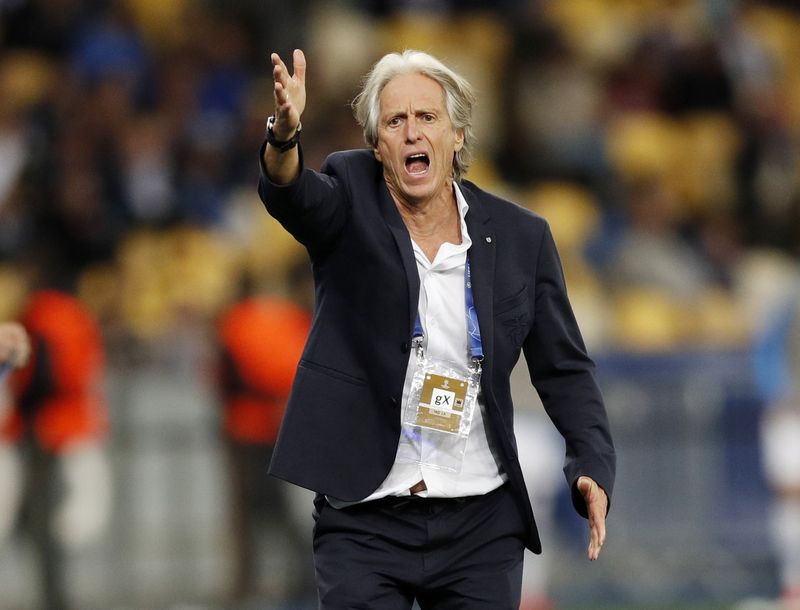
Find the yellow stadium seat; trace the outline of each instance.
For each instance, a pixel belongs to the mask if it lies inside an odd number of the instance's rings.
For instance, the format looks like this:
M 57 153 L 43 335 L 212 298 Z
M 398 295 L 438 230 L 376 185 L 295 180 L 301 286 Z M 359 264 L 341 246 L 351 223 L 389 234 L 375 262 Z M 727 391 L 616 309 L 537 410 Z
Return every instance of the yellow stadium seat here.
M 691 326 L 686 317 L 691 315 L 686 308 L 662 292 L 644 288 L 630 288 L 620 291 L 614 298 L 612 304 L 611 342 L 618 347 L 633 351 L 652 352 L 672 350 L 682 345 L 686 329 Z

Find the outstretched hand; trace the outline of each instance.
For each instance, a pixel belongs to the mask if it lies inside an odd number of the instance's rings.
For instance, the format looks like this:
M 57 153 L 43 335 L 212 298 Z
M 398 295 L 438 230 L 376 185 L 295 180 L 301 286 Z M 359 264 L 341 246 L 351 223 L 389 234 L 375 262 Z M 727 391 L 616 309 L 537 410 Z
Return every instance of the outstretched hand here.
M 587 476 L 580 476 L 577 482 L 577 488 L 586 502 L 590 531 L 590 540 L 588 550 L 588 558 L 593 561 L 598 558 L 606 537 L 605 521 L 608 507 L 608 498 L 606 493 L 594 480 Z
M 305 78 L 306 68 L 306 60 L 302 50 L 296 49 L 293 53 L 293 62 L 294 74 L 290 75 L 286 65 L 277 53 L 271 53 L 271 60 L 273 67 L 275 114 L 275 120 L 273 131 L 279 140 L 287 140 L 292 137 L 300 123 L 300 117 L 304 111 L 306 100 Z

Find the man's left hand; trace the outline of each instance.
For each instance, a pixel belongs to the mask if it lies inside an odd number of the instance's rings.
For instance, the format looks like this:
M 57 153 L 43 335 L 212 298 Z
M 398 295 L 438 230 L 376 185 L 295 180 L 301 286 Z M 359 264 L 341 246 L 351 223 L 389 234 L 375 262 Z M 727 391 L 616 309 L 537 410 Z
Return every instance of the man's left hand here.
M 598 558 L 606 537 L 605 521 L 608 507 L 608 498 L 606 493 L 594 480 L 587 476 L 580 476 L 577 482 L 577 487 L 586 502 L 590 531 L 590 540 L 588 550 L 588 558 L 593 561 Z

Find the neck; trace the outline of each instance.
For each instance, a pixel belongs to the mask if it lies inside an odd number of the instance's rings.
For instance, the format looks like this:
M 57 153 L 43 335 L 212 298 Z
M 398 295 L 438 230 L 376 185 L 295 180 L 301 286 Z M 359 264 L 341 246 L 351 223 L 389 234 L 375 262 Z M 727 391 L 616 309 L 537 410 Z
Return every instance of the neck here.
M 422 248 L 429 260 L 433 261 L 440 246 L 446 242 L 457 244 L 461 244 L 461 223 L 454 191 L 451 183 L 450 188 L 442 190 L 438 196 L 421 202 L 407 202 L 393 195 L 396 205 L 412 239 Z
M 418 234 L 434 234 L 441 230 L 442 225 L 452 222 L 454 218 L 458 218 L 456 197 L 451 182 L 447 188 L 442 189 L 435 195 L 428 199 L 415 201 L 406 199 L 397 195 L 390 189 L 395 204 L 408 229 Z

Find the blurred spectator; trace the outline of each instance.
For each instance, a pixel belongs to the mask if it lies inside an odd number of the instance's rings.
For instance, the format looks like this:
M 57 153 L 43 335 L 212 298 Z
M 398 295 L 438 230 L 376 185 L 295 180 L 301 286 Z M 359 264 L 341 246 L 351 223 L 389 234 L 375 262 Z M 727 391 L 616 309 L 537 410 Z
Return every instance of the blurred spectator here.
M 135 225 L 163 225 L 176 217 L 176 186 L 174 180 L 175 164 L 172 154 L 170 136 L 172 135 L 169 124 L 163 117 L 150 115 L 139 115 L 128 124 L 122 146 L 122 158 L 121 179 L 127 211 Z
M 678 115 L 700 111 L 730 111 L 733 106 L 733 87 L 720 56 L 718 47 L 712 39 L 702 39 L 675 51 L 663 77 L 662 93 L 665 111 Z
M 35 156 L 35 129 L 29 117 L 30 109 L 35 106 L 48 94 L 53 78 L 51 66 L 41 55 L 34 52 L 10 52 L 0 57 L 0 141 L 0 257 L 7 259 L 19 259 L 27 253 L 31 242 L 35 240 L 37 232 L 32 212 L 30 167 Z
M 796 94 L 791 89 L 797 86 L 797 79 L 791 76 L 797 52 L 797 34 L 800 29 L 800 20 L 790 13 L 770 10 L 754 2 L 739 4 L 720 41 L 721 53 L 735 88 L 735 111 L 744 141 L 735 164 L 737 180 L 737 214 L 747 245 L 774 247 L 796 254 L 800 253 L 800 236 L 794 229 L 800 222 L 800 182 L 795 171 L 798 155 L 796 135 L 792 126 L 797 118 Z
M 45 290 L 32 293 L 20 319 L 33 340 L 31 361 L 11 378 L 14 409 L 5 413 L 0 425 L 0 469 L 5 475 L 0 481 L 3 496 L 0 535 L 7 536 L 20 506 L 26 507 L 26 522 L 33 540 L 41 578 L 41 607 L 50 610 L 68 608 L 68 588 L 65 582 L 67 554 L 85 548 L 100 536 L 108 523 L 111 507 L 111 474 L 104 447 L 107 430 L 106 407 L 100 385 L 103 373 L 103 350 L 99 329 L 90 313 L 74 298 L 58 291 Z
M 561 489 L 561 473 L 563 450 L 563 442 L 547 417 L 539 397 L 530 385 L 528 370 L 523 356 L 512 372 L 511 381 L 516 410 L 514 423 L 521 463 L 527 488 L 536 490 L 532 497 L 538 530 L 543 541 L 550 546 L 557 546 L 557 528 L 555 523 L 557 498 Z M 552 593 L 554 554 L 543 554 L 525 553 L 520 610 L 553 610 L 556 606 Z
M 682 238 L 679 230 L 680 208 L 673 192 L 658 178 L 644 178 L 629 185 L 626 192 L 628 223 L 625 234 L 617 245 L 608 270 L 608 278 L 620 290 L 630 287 L 649 287 L 688 303 L 693 299 L 698 298 L 710 280 L 710 274 L 703 259 L 692 245 Z
M 604 110 L 610 114 L 637 112 L 652 112 L 664 109 L 663 96 L 664 82 L 668 64 L 669 44 L 663 38 L 653 34 L 647 34 L 640 39 L 629 56 L 610 66 L 606 76 L 606 97 Z
M 24 48 L 42 51 L 55 58 L 61 57 L 70 50 L 75 35 L 84 24 L 88 13 L 86 3 L 81 0 L 20 0 L 0 3 L 0 15 L 3 19 L 0 32 L 4 46 L 11 48 Z
M 123 82 L 131 95 L 142 94 L 148 67 L 148 51 L 125 4 L 120 2 L 100 3 L 102 8 L 97 15 L 75 30 L 76 36 L 73 42 L 72 55 L 72 66 L 78 79 L 84 84 L 88 86 L 111 80 Z
M 779 578 L 785 610 L 800 610 L 800 466 L 800 442 L 800 397 L 794 395 L 791 399 L 780 405 L 773 405 L 766 414 L 762 428 L 763 450 L 766 475 L 774 494 L 769 514 L 769 531 L 779 570 Z
M 603 98 L 602 82 L 597 72 L 580 60 L 566 42 L 560 32 L 537 21 L 523 22 L 515 24 L 513 51 L 505 75 L 505 84 L 502 90 L 505 123 L 501 126 L 507 137 L 502 140 L 497 159 L 499 172 L 504 179 L 521 184 L 544 178 L 559 178 L 594 183 L 606 170 L 600 120 Z
M 800 377 L 800 282 L 795 274 L 793 287 L 784 298 L 773 304 L 769 322 L 756 345 L 756 376 L 766 403 L 761 432 L 762 452 L 765 475 L 773 493 L 769 516 L 769 530 L 779 569 L 785 610 L 800 610 L 800 388 L 798 384 Z
M 235 18 L 251 35 L 251 57 L 255 71 L 260 72 L 272 51 L 277 49 L 289 54 L 293 49 L 304 45 L 308 29 L 308 21 L 313 8 L 318 3 L 313 0 L 295 0 L 290 3 L 279 1 L 249 0 L 239 0 L 234 4 L 224 0 L 209 0 L 204 3 L 209 14 L 214 18 L 221 16 L 226 19 Z M 350 3 L 338 3 L 345 5 Z
M 297 366 L 310 328 L 313 293 L 308 263 L 294 266 L 289 279 L 290 297 L 251 294 L 232 304 L 218 319 L 217 330 L 221 353 L 220 391 L 223 404 L 223 430 L 229 452 L 231 478 L 235 577 L 233 596 L 236 602 L 301 602 L 314 593 L 313 574 L 309 558 L 310 539 L 296 521 L 286 483 L 268 476 L 267 471 Z M 270 591 L 265 581 L 265 555 L 284 561 L 284 590 Z

